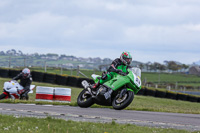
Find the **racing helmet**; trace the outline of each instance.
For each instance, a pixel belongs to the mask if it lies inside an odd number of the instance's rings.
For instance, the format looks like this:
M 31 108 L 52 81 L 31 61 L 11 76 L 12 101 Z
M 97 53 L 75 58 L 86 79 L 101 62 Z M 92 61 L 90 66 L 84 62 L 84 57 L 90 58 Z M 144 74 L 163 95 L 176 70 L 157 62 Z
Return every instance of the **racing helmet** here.
M 30 76 L 30 70 L 28 68 L 24 68 L 22 71 L 22 77 L 25 78 L 29 78 Z
M 132 57 L 129 52 L 126 52 L 126 51 L 122 53 L 120 57 L 120 60 L 126 65 L 130 65 L 132 61 Z

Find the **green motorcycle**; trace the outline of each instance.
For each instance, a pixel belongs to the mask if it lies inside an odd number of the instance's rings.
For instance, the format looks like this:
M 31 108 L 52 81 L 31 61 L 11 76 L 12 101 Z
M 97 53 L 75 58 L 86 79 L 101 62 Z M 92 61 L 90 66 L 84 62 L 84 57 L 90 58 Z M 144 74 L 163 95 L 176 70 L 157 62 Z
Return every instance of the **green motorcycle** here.
M 141 89 L 141 70 L 138 68 L 129 68 L 127 69 L 121 68 L 122 72 L 118 74 L 113 72 L 113 76 L 114 75 L 112 79 L 99 86 L 95 92 L 94 93 L 91 89 L 91 84 L 86 81 L 87 80 L 82 81 L 82 84 L 84 88 L 79 95 L 77 99 L 77 102 L 80 107 L 86 108 L 96 103 L 97 104 L 107 106 L 113 106 L 114 109 L 119 110 L 126 108 L 133 101 L 134 95 L 135 94 Z M 97 83 L 101 76 L 93 74 L 92 76 L 93 80 Z M 125 73 L 126 69 L 128 71 Z

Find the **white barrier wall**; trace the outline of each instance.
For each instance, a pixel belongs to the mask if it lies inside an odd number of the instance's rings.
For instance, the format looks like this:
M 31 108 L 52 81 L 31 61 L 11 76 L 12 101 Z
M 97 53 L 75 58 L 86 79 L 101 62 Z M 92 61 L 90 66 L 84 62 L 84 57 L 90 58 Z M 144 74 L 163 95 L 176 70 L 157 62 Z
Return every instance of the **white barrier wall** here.
M 55 88 L 54 99 L 54 100 L 59 101 L 71 101 L 71 89 L 69 88 Z
M 49 87 L 41 86 L 37 86 L 36 91 L 36 99 L 34 100 L 39 101 L 58 101 L 67 102 L 71 102 L 71 89 L 69 88 L 65 88 Z
M 53 101 L 54 89 L 53 87 L 47 87 L 41 86 L 37 86 L 36 89 L 36 96 L 35 100 L 38 101 Z

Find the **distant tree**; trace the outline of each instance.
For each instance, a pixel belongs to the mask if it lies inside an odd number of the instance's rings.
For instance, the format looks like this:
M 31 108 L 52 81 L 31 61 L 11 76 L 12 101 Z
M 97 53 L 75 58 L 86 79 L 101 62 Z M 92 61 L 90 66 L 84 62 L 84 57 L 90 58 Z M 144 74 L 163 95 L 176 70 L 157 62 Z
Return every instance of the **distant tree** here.
M 60 58 L 68 57 L 64 54 L 62 54 L 61 53 Z
M 103 61 L 104 64 L 108 64 L 112 62 L 112 60 L 108 58 L 104 58 Z
M 185 70 L 189 68 L 189 65 L 183 64 L 182 63 L 182 67 L 181 65 L 182 69 L 184 69 Z
M 167 65 L 167 68 L 170 70 L 175 71 L 179 70 L 180 67 L 179 66 L 175 61 L 169 61 Z
M 9 55 L 16 55 L 16 53 L 17 53 L 15 49 L 13 49 L 6 51 L 6 54 Z
M 144 68 L 144 64 L 142 63 L 140 63 L 139 66 L 140 69 L 143 69 Z
M 52 53 L 49 53 L 45 55 L 48 57 L 52 57 L 54 56 L 58 57 L 60 55 Z
M 149 62 L 145 63 L 145 64 L 147 71 L 151 70 L 151 67 L 152 63 L 150 62 Z
M 18 54 L 21 55 L 23 55 L 23 52 L 19 50 L 18 49 Z
M 0 55 L 5 55 L 4 51 L 0 51 Z
M 167 69 L 165 65 L 161 64 L 159 68 L 160 71 L 163 71 Z

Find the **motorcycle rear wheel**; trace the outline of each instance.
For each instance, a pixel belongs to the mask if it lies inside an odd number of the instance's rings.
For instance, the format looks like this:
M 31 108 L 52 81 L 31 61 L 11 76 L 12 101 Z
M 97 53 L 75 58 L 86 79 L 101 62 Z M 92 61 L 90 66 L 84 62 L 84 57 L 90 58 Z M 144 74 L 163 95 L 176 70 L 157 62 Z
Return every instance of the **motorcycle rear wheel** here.
M 83 92 L 82 90 L 77 99 L 77 102 L 78 106 L 83 107 L 81 108 L 86 108 L 91 106 L 95 103 L 94 102 L 91 95 L 90 96 L 89 91 L 87 94 L 87 90 L 84 89 Z
M 112 104 L 113 108 L 117 110 L 121 110 L 125 108 L 133 101 L 134 97 L 134 92 L 132 91 L 127 91 L 121 99 L 119 99 L 119 95 L 118 95 L 113 99 Z
M 0 99 L 4 99 L 7 95 L 6 96 L 3 92 L 0 96 Z

